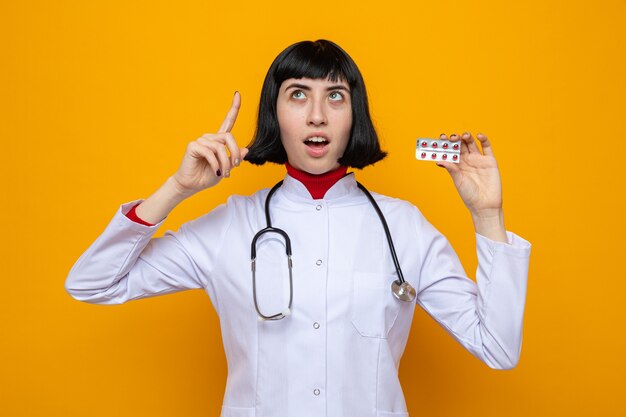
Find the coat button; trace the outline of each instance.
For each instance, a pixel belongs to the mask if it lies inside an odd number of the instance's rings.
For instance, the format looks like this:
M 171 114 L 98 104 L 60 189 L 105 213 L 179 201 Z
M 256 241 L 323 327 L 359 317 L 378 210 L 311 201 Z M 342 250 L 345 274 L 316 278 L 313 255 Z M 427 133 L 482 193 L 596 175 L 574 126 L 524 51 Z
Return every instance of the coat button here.
M 316 261 L 316 265 L 318 266 L 322 265 L 322 261 L 323 260 L 319 259 Z
M 315 388 L 313 392 L 316 396 L 320 395 L 320 390 L 316 388 L 316 390 Z
M 317 211 L 320 211 L 322 209 L 322 205 L 317 205 L 316 208 Z
M 313 324 L 313 328 L 315 329 L 319 329 L 320 325 L 319 323 L 315 322 Z

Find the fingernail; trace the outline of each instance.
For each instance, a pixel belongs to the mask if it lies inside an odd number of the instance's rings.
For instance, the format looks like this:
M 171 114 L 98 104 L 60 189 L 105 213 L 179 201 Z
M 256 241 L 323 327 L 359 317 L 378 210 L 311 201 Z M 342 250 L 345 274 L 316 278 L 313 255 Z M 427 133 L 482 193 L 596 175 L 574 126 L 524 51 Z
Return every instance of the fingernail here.
M 216 174 L 219 178 L 221 175 L 221 170 L 218 169 L 216 172 Z
M 458 136 L 457 134 L 452 134 L 450 137 L 450 138 Z
M 230 172 L 231 171 L 227 170 L 225 172 L 225 177 L 229 177 L 230 176 Z
M 234 94 L 235 96 L 238 92 L 238 91 L 237 89 Z
M 239 166 L 240 162 L 239 159 L 236 158 L 234 161 L 234 165 L 237 166 Z

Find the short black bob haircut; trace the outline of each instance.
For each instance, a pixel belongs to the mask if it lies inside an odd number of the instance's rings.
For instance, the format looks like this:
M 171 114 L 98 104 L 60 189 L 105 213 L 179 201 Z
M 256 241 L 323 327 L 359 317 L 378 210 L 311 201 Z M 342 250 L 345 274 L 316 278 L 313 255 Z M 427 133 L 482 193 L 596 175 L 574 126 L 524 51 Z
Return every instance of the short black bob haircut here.
M 346 52 L 333 42 L 325 40 L 299 42 L 288 47 L 275 58 L 266 75 L 261 93 L 256 132 L 252 141 L 248 146 L 249 152 L 244 159 L 259 166 L 267 162 L 283 164 L 287 161 L 287 155 L 281 141 L 276 106 L 280 86 L 286 79 L 295 78 L 328 79 L 334 82 L 338 80 L 346 81 L 350 88 L 352 111 L 352 126 L 349 141 L 343 156 L 338 161 L 340 165 L 360 169 L 383 159 L 387 154 L 381 150 L 377 134 L 370 117 L 366 88 L 361 74 L 356 64 Z

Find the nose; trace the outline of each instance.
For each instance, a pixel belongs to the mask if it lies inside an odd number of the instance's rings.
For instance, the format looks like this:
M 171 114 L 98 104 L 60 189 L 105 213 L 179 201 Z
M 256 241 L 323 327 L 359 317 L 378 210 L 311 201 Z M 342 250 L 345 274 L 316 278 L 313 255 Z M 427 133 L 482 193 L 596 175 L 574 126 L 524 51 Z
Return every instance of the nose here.
M 319 100 L 313 100 L 312 99 L 307 118 L 307 124 L 313 126 L 327 125 L 327 119 L 323 101 Z

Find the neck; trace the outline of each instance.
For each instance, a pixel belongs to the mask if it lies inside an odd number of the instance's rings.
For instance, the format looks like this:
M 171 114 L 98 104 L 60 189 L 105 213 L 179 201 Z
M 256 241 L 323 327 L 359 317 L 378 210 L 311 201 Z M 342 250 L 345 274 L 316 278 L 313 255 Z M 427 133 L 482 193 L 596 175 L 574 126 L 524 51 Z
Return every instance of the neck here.
M 287 174 L 303 183 L 311 195 L 313 199 L 322 199 L 326 193 L 337 181 L 345 176 L 347 172 L 347 167 L 341 166 L 331 171 L 322 174 L 316 175 L 305 172 L 293 167 L 287 161 L 286 164 Z

